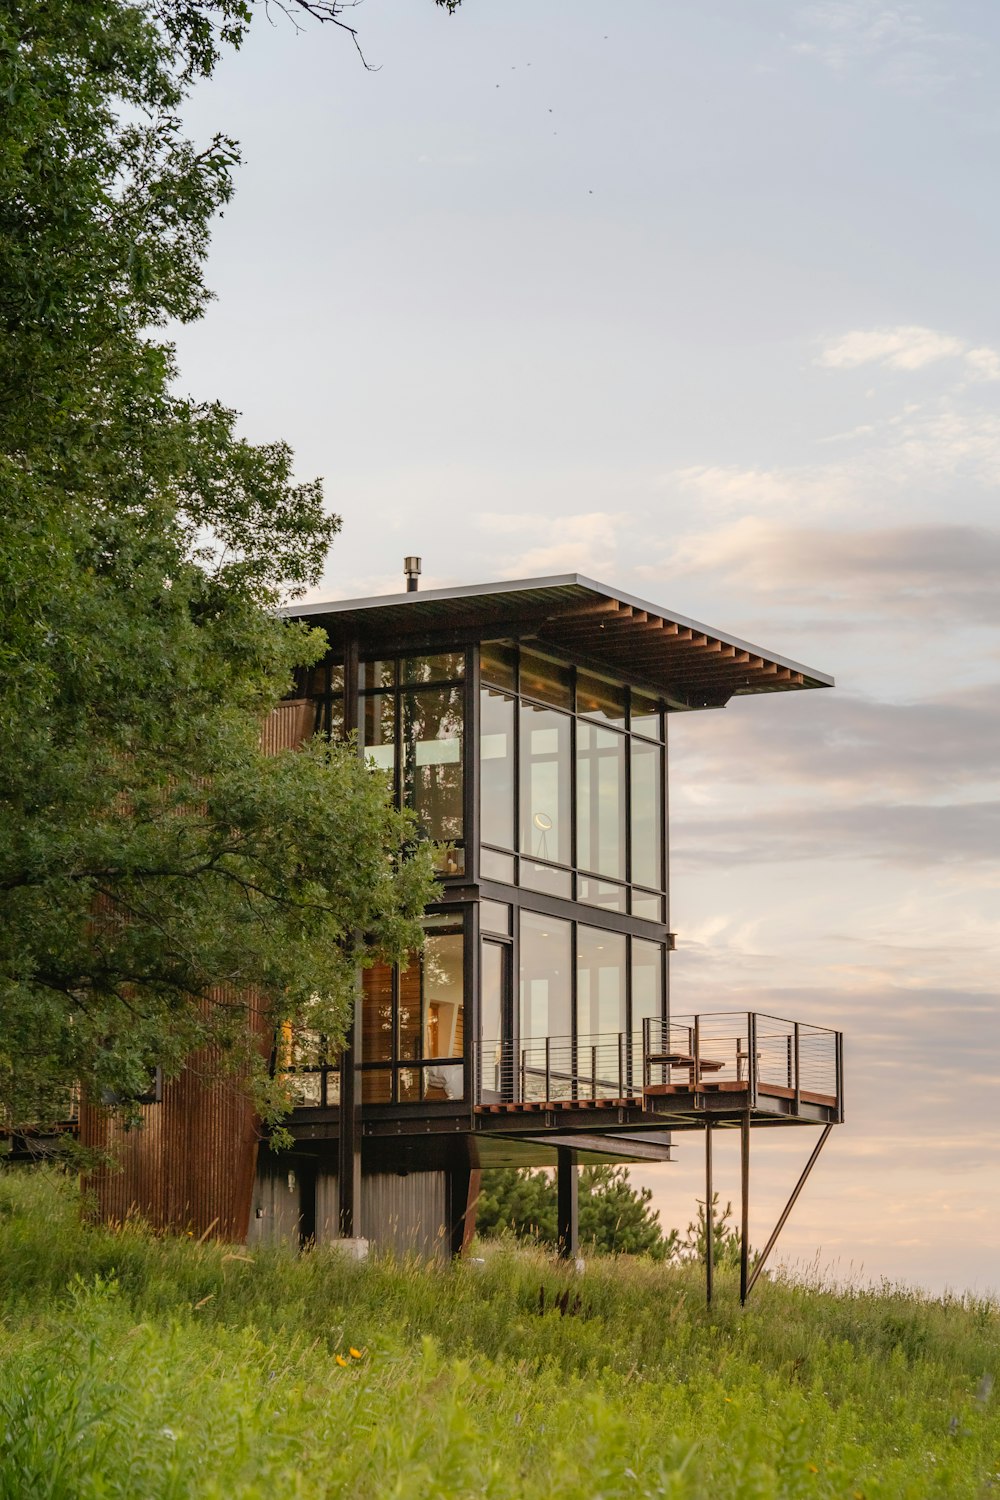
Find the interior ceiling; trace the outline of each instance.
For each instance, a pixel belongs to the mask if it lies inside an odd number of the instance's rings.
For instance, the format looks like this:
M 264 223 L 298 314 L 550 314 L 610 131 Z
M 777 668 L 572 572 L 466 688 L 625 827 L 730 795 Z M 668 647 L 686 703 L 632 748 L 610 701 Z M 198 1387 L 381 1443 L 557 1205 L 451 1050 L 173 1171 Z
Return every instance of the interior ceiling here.
M 833 678 L 578 575 L 565 577 L 410 593 L 373 599 L 301 606 L 286 613 L 325 627 L 334 647 L 349 636 L 358 635 L 364 647 L 389 649 L 469 637 L 515 639 L 664 697 L 674 707 L 684 709 L 721 707 L 733 696 L 832 686 Z

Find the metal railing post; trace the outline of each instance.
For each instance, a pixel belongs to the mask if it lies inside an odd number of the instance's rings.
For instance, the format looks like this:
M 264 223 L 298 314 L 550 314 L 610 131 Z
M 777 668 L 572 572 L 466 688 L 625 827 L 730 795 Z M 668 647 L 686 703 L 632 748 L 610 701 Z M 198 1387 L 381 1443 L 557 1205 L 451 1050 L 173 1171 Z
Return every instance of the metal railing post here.
M 751 1107 L 756 1106 L 757 1098 L 757 1087 L 759 1082 L 757 1052 L 757 1019 L 756 1014 L 751 1012 L 748 1016 L 748 1033 L 749 1054 L 748 1063 L 749 1099 Z
M 693 1031 L 693 1046 L 692 1053 L 693 1057 L 692 1080 L 694 1087 L 698 1087 L 701 1081 L 700 1058 L 700 1017 L 695 1015 Z
M 625 1060 L 624 1033 L 618 1032 L 618 1099 L 623 1098 L 625 1093 Z
M 597 1095 L 597 1046 L 592 1044 L 591 1049 L 591 1067 L 592 1071 L 591 1078 L 591 1099 L 595 1102 Z
M 642 1077 L 644 1090 L 648 1088 L 651 1082 L 650 1069 L 651 1038 L 650 1034 L 651 1028 L 651 1017 L 643 1017 L 642 1022 Z
M 551 1091 L 551 1037 L 546 1035 L 545 1042 L 545 1103 L 551 1102 L 552 1098 Z
M 793 1029 L 794 1065 L 794 1106 L 797 1113 L 799 1111 L 801 1100 L 800 1046 L 800 1024 L 795 1021 Z

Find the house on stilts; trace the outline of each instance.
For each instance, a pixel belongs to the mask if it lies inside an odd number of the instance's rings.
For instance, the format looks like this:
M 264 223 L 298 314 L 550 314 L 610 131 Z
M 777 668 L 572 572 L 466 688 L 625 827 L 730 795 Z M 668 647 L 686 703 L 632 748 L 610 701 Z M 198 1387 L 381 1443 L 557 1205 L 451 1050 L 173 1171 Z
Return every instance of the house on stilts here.
M 712 1141 L 718 1128 L 741 1132 L 743 1229 L 748 1213 L 750 1140 L 754 1129 L 809 1126 L 819 1133 L 772 1243 L 833 1125 L 843 1120 L 842 1038 L 836 1030 L 754 1012 L 688 1015 L 670 1004 L 669 961 L 667 740 L 674 715 L 723 708 L 731 698 L 830 687 L 828 676 L 606 585 L 575 575 L 419 591 L 419 559 L 408 558 L 408 589 L 396 595 L 298 606 L 289 613 L 325 630 L 330 650 L 277 713 L 270 730 L 276 750 L 311 733 L 350 738 L 441 849 L 439 895 L 425 915 L 426 945 L 408 966 L 375 965 L 360 972 L 352 1027 L 337 1053 L 317 1037 L 297 1037 L 274 1053 L 292 1088 L 291 1147 L 275 1152 L 259 1139 L 246 1102 L 183 1075 L 141 1105 L 145 1129 L 117 1135 L 125 1171 L 96 1174 L 95 1187 L 104 1217 L 138 1210 L 157 1223 L 262 1243 L 339 1241 L 446 1255 L 462 1252 L 473 1234 L 479 1172 L 487 1166 L 551 1165 L 558 1170 L 561 1250 L 576 1253 L 576 1166 L 586 1162 L 668 1162 L 677 1132 L 704 1134 L 707 1202 L 712 1198 Z M 99 1111 L 88 1111 L 80 1131 L 93 1144 L 108 1144 L 116 1129 Z M 754 1275 L 745 1261 L 741 1291 L 748 1294 Z

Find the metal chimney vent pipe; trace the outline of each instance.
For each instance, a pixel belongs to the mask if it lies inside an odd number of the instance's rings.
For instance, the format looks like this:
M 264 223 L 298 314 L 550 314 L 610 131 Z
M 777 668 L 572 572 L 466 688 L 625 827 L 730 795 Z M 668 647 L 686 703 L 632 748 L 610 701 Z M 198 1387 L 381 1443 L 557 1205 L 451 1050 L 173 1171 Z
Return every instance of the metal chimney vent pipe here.
M 407 592 L 415 592 L 418 588 L 418 581 L 421 570 L 421 558 L 416 556 L 407 556 L 404 560 L 404 572 L 407 582 Z

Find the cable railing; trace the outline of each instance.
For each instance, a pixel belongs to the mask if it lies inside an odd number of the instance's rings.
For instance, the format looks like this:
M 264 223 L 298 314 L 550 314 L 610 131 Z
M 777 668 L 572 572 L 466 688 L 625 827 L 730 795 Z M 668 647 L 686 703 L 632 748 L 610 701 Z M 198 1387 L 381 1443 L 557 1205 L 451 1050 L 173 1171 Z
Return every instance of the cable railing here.
M 674 1017 L 668 1023 L 656 1018 L 643 1021 L 643 1083 L 646 1088 L 656 1085 L 742 1087 L 750 1093 L 752 1103 L 761 1092 L 774 1097 L 790 1096 L 798 1106 L 804 1096 L 811 1102 L 833 1100 L 840 1106 L 843 1085 L 842 1036 L 838 1031 L 755 1012 L 736 1012 Z
M 637 1093 L 641 1067 L 638 1045 L 633 1052 L 628 1032 L 522 1039 L 517 1045 L 508 1039 L 486 1039 L 475 1045 L 476 1103 L 525 1103 L 566 1102 L 593 1103 L 600 1100 L 621 1099 Z
M 838 1031 L 754 1012 L 735 1012 L 676 1017 L 667 1022 L 654 1018 L 643 1019 L 641 1031 L 520 1039 L 501 1038 L 479 1041 L 474 1048 L 475 1103 L 482 1105 L 507 1104 L 579 1103 L 583 1108 L 598 1101 L 617 1101 L 666 1092 L 717 1090 L 740 1093 L 753 1108 L 761 1096 L 789 1099 L 796 1110 L 804 1102 L 842 1109 L 843 1079 L 842 1037 Z

